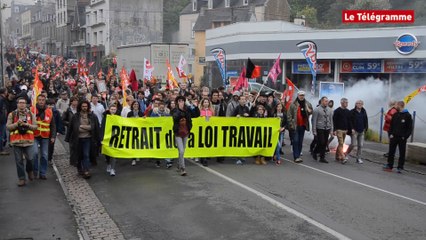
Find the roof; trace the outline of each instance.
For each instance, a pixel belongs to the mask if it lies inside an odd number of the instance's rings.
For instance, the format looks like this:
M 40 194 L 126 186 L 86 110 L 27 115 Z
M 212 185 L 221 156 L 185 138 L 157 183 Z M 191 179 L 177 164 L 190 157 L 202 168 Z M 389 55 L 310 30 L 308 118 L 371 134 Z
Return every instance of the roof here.
M 208 1 L 209 0 L 196 0 L 198 1 L 197 6 L 197 11 L 193 11 L 192 4 L 192 0 L 181 12 L 181 14 L 190 14 L 199 13 L 202 7 L 206 7 L 207 9 Z M 221 9 L 225 8 L 225 0 L 213 0 L 213 9 L 221 8 Z M 268 0 L 249 0 L 249 6 L 260 6 L 265 5 Z M 249 7 L 243 5 L 243 0 L 230 0 L 230 7 Z
M 194 31 L 204 31 L 212 28 L 212 24 L 215 22 L 227 22 L 231 23 L 236 22 L 246 22 L 250 20 L 252 13 L 251 14 L 248 7 L 246 8 L 241 8 L 237 9 L 225 8 L 217 9 L 205 10 L 204 16 L 199 15 L 195 24 L 193 28 Z

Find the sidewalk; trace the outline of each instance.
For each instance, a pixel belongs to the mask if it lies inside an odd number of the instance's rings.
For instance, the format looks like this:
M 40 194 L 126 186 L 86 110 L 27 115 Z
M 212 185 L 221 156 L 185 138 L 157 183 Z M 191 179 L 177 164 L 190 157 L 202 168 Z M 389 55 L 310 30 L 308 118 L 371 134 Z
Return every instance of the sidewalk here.
M 27 185 L 23 187 L 17 187 L 18 180 L 16 167 L 13 153 L 13 149 L 6 148 L 11 154 L 7 156 L 0 156 L 0 162 L 2 166 L 2 174 L 0 174 L 0 239 L 33 239 L 37 240 L 60 239 L 79 239 L 77 228 L 73 213 L 66 199 L 62 189 L 51 166 L 48 170 L 47 180 L 41 180 L 27 181 Z

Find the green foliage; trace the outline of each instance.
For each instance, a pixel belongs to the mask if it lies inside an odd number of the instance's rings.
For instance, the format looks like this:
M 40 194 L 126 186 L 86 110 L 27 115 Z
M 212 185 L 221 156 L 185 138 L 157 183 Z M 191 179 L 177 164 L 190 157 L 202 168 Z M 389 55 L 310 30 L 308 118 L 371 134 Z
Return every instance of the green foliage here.
M 306 26 L 313 27 L 317 27 L 318 25 L 317 14 L 317 10 L 314 8 L 309 6 L 305 6 L 302 10 L 298 12 L 297 16 L 305 16 L 306 24 Z
M 376 142 L 379 142 L 379 133 L 376 132 L 370 129 L 369 128 L 365 134 L 365 140 Z
M 390 9 L 391 6 L 387 0 L 360 0 L 350 6 L 350 9 L 354 9 L 371 10 L 381 10 Z
M 166 42 L 171 42 L 173 33 L 179 30 L 179 17 L 181 12 L 190 2 L 190 0 L 164 0 L 163 5 L 164 12 L 163 13 L 163 41 Z

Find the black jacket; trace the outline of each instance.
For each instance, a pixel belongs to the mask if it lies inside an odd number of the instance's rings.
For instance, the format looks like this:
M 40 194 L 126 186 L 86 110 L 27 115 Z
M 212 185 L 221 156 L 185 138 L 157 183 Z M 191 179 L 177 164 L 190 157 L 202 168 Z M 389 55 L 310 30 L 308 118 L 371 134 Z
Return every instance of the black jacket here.
M 398 112 L 393 115 L 389 131 L 389 134 L 394 136 L 395 137 L 402 137 L 406 139 L 411 135 L 413 128 L 413 122 L 411 114 L 406 110 L 401 111 L 403 112 Z
M 352 130 L 351 121 L 351 114 L 350 110 L 339 107 L 340 108 L 335 109 L 333 114 L 333 118 L 334 130 L 345 130 L 350 131 Z
M 173 130 L 176 136 L 177 135 L 179 130 L 179 122 L 181 118 L 186 118 L 186 122 L 188 127 L 188 130 L 191 131 L 192 127 L 192 120 L 191 118 L 200 116 L 200 111 L 198 107 L 194 107 L 193 109 L 188 108 L 190 107 L 185 107 L 185 110 L 182 110 L 178 108 L 173 112 L 173 124 L 174 122 L 173 129 Z
M 350 111 L 351 119 L 350 123 L 352 128 L 353 129 L 357 131 L 358 126 L 362 125 L 363 126 L 363 130 L 357 132 L 366 132 L 368 129 L 368 119 L 366 111 L 363 107 L 359 113 L 356 109 L 357 108 L 355 108 Z M 362 118 L 361 122 L 357 121 L 358 117 L 360 117 Z
M 78 159 L 82 159 L 81 152 L 81 147 L 79 143 L 79 137 L 80 117 L 80 113 L 78 112 L 72 116 L 66 136 L 65 141 L 70 143 L 70 162 L 78 163 Z M 98 118 L 93 113 L 89 113 L 88 116 L 91 126 L 91 134 L 90 158 L 92 164 L 96 163 L 96 159 L 98 155 L 101 140 L 101 135 Z
M 240 115 L 241 117 L 245 117 L 244 115 L 246 112 L 249 116 L 250 115 L 250 111 L 248 107 L 245 104 L 244 106 L 238 105 L 235 109 L 233 114 L 231 115 L 234 116 Z

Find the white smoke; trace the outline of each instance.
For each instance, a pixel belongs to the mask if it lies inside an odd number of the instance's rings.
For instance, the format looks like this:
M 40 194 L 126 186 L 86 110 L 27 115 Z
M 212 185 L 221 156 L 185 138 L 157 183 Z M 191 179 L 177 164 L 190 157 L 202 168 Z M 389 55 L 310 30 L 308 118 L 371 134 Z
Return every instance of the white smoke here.
M 371 77 L 364 80 L 357 80 L 352 86 L 348 87 L 345 86 L 345 92 L 344 96 L 349 99 L 349 109 L 354 108 L 356 100 L 363 100 L 366 111 L 369 118 L 369 128 L 376 132 L 379 132 L 381 116 L 380 111 L 383 106 L 385 114 L 387 111 L 390 100 L 402 100 L 410 93 L 421 86 L 426 85 L 426 79 L 422 80 L 423 81 L 412 79 L 397 79 L 393 78 L 391 85 L 388 80 L 375 79 Z M 415 128 L 414 141 L 419 142 L 426 142 L 426 93 L 420 93 L 408 103 L 406 107 L 412 115 L 415 110 L 417 116 L 415 124 Z M 340 105 L 340 100 L 335 98 L 335 108 Z M 387 134 L 383 132 L 383 139 L 387 139 Z M 350 80 L 348 85 L 350 85 L 355 80 Z

